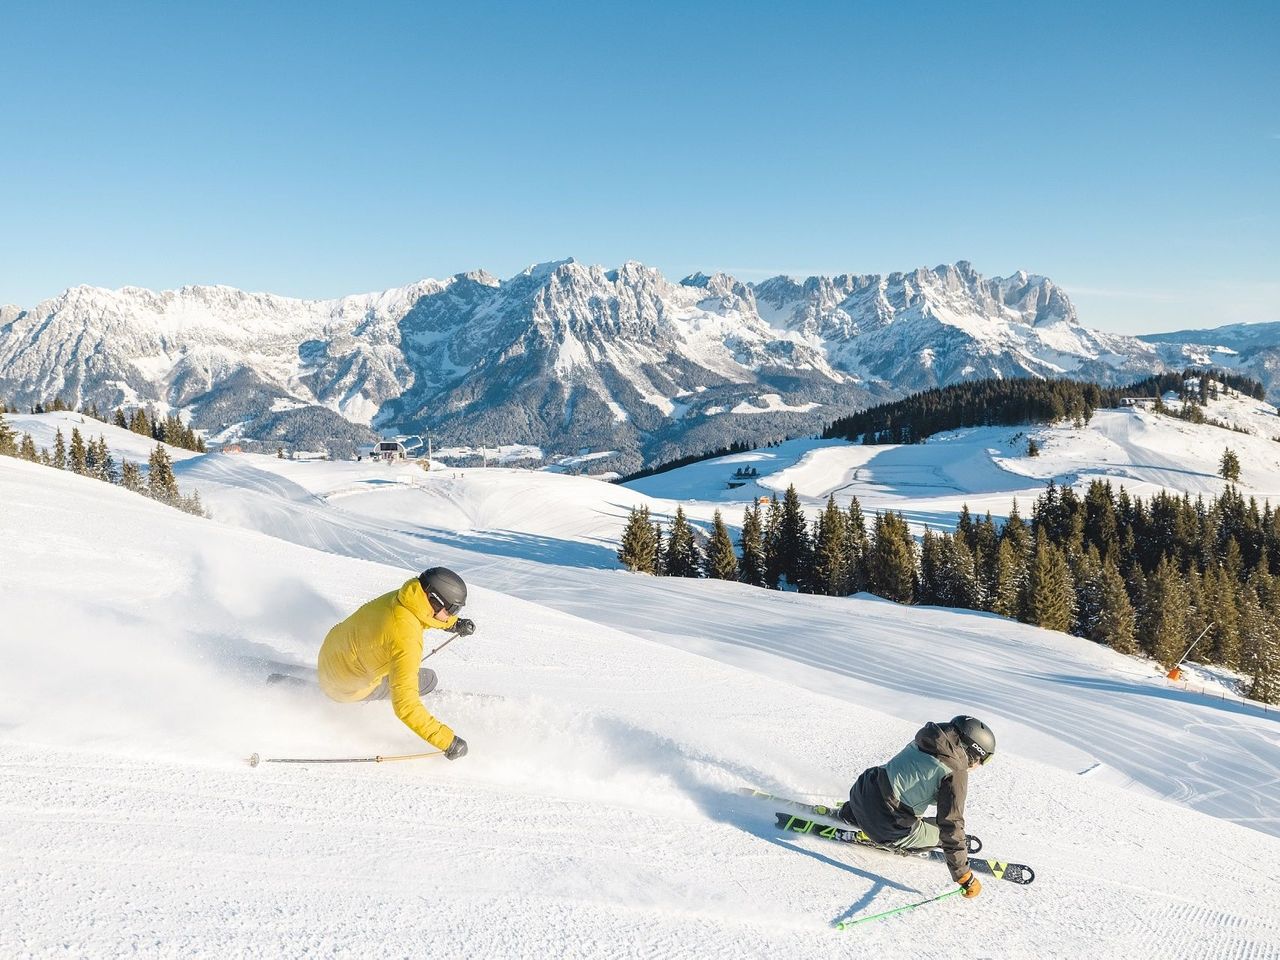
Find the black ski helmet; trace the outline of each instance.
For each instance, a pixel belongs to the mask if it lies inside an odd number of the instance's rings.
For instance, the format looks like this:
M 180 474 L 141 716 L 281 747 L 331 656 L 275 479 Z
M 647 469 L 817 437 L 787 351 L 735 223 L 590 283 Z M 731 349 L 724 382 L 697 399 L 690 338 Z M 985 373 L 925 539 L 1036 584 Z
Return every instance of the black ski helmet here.
M 467 601 L 467 587 L 461 577 L 453 571 L 443 567 L 433 567 L 422 572 L 418 578 L 421 585 L 435 609 L 443 608 L 451 615 L 456 616 Z
M 956 729 L 971 760 L 983 764 L 987 763 L 996 752 L 996 742 L 993 732 L 985 723 L 971 716 L 960 715 L 952 718 L 951 723 Z

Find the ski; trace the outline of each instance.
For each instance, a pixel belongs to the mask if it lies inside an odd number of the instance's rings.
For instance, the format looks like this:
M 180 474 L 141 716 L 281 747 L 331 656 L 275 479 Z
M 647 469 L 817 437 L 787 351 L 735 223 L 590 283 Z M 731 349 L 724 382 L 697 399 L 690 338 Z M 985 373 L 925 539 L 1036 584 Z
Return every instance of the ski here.
M 754 798 L 770 800 L 792 809 L 799 810 L 811 815 L 826 817 L 845 823 L 839 816 L 840 805 L 833 806 L 822 804 L 813 804 L 784 797 L 777 796 L 749 787 L 738 788 L 738 794 Z M 983 847 L 981 839 L 974 835 L 966 835 L 968 854 L 973 855 L 979 853 Z M 874 844 L 869 838 L 866 842 Z
M 839 842 L 864 846 L 901 856 L 912 856 L 945 862 L 947 856 L 940 849 L 910 850 L 878 844 L 861 831 L 816 822 L 784 812 L 776 812 L 777 826 L 787 831 L 813 835 Z M 1002 880 L 1025 885 L 1034 881 L 1035 873 L 1031 867 L 1025 864 L 977 858 L 968 858 L 969 867 L 975 872 L 989 875 Z
M 750 787 L 741 787 L 736 791 L 741 795 L 757 799 L 769 800 L 787 807 L 805 812 L 813 815 L 837 818 L 841 804 L 829 805 L 810 803 L 770 794 Z

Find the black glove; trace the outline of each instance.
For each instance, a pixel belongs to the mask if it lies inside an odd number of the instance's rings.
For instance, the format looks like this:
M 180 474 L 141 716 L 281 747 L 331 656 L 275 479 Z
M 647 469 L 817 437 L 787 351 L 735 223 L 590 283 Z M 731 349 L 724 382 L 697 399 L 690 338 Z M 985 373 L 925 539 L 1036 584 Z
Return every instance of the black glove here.
M 472 635 L 475 631 L 475 625 L 473 621 L 469 619 L 458 619 L 451 629 L 457 636 L 464 637 Z
M 465 756 L 468 751 L 467 742 L 456 735 L 444 754 L 447 759 L 454 760 Z

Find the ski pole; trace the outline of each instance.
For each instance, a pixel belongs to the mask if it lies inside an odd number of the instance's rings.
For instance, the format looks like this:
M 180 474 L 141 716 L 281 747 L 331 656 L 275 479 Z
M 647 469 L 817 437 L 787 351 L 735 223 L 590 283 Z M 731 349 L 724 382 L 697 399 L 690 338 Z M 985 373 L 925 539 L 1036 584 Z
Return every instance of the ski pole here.
M 458 634 L 455 634 L 447 640 L 433 649 L 422 658 L 424 660 L 430 657 L 453 641 L 452 640 L 457 638 Z
M 950 897 L 965 892 L 961 886 L 931 898 L 865 917 L 842 921 L 835 924 L 836 930 L 844 930 L 855 925 L 880 919 Z
M 251 767 L 255 767 L 262 763 L 299 763 L 303 764 L 324 763 L 375 763 L 404 761 L 420 759 L 443 755 L 443 750 L 410 755 L 379 756 L 355 758 L 263 758 L 256 752 L 245 760 Z

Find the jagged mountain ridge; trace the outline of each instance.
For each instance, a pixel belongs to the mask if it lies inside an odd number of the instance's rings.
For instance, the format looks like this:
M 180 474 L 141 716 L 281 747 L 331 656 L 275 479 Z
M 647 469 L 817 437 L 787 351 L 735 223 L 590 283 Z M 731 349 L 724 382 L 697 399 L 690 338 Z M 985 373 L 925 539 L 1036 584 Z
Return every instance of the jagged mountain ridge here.
M 146 402 L 188 410 L 195 424 L 212 432 L 304 446 L 306 438 L 358 437 L 367 427 L 414 432 L 429 428 L 446 443 L 538 443 L 551 452 L 617 448 L 623 467 L 740 440 L 810 431 L 849 411 L 922 388 L 985 376 L 1081 376 L 1112 383 L 1163 368 L 1156 348 L 1141 341 L 1082 327 L 1067 296 L 1048 278 L 1023 274 L 986 279 L 964 262 L 900 274 L 772 279 L 750 285 L 723 273 L 669 281 L 658 270 L 633 261 L 612 270 L 568 260 L 536 265 L 504 281 L 480 271 L 337 300 L 301 300 L 216 286 L 191 286 L 172 291 L 75 287 L 30 309 L 0 307 L 0 396 L 24 405 L 57 396 L 105 407 Z

